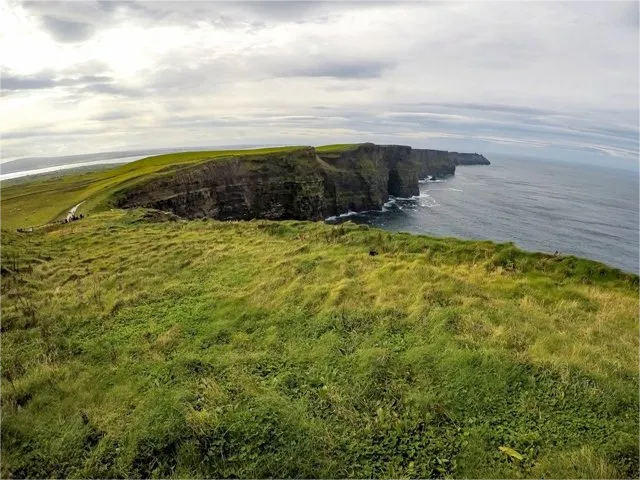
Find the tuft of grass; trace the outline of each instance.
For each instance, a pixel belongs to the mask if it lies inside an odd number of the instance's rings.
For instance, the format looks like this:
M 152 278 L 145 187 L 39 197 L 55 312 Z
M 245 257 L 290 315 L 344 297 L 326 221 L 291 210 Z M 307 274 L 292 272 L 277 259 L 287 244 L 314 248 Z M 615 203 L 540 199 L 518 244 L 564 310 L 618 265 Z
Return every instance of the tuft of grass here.
M 509 245 L 395 234 L 349 223 L 335 226 L 299 221 L 267 222 L 171 221 L 143 210 L 113 211 L 30 234 L 2 230 L 1 477 L 168 477 L 459 478 L 617 478 L 638 476 L 638 277 L 590 261 L 522 252 Z

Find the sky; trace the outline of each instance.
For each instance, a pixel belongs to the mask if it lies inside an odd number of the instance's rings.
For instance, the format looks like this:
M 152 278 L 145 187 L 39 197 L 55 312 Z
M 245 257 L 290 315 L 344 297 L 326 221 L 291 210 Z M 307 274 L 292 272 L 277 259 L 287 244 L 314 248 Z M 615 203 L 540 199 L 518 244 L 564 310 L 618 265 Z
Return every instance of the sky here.
M 0 0 L 0 154 L 3 159 L 30 156 L 56 156 L 120 150 L 247 144 L 256 145 L 349 143 L 366 141 L 481 153 L 494 152 L 593 162 L 615 166 L 637 166 L 639 146 L 639 2 L 351 2 L 248 2 L 28 1 Z

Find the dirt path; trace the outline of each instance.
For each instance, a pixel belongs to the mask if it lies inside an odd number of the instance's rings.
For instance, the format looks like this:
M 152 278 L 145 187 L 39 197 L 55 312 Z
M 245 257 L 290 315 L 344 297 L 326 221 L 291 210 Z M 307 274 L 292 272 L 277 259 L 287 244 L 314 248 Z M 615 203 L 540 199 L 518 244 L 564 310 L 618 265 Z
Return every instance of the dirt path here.
M 75 213 L 79 206 L 86 202 L 84 201 L 81 202 L 70 209 L 67 215 L 66 220 L 69 221 L 74 217 Z

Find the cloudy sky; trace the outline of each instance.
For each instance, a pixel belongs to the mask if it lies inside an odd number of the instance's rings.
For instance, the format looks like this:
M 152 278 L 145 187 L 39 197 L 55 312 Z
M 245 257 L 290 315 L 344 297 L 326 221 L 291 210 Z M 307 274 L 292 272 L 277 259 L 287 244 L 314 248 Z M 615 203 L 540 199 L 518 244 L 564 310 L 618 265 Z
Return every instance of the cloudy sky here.
M 185 147 L 242 144 L 316 144 L 369 141 L 477 152 L 503 152 L 635 164 L 638 156 L 639 114 L 639 14 L 637 2 L 467 2 L 197 2 L 77 1 L 69 2 L 0 0 L 1 155 L 5 159 L 23 156 L 58 155 L 154 147 Z

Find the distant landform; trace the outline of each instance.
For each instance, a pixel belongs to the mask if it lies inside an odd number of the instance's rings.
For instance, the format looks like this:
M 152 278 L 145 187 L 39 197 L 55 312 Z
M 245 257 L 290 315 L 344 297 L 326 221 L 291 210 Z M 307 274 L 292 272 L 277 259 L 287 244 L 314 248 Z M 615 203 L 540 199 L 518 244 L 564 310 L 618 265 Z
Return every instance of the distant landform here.
M 4 159 L 0 164 L 0 180 L 7 180 L 20 177 L 37 175 L 84 167 L 129 163 L 133 161 L 151 156 L 188 151 L 209 151 L 217 149 L 248 149 L 259 148 L 261 145 L 229 145 L 229 146 L 177 148 L 163 148 L 116 151 L 60 156 L 45 156 Z
M 143 207 L 169 211 L 183 218 L 248 219 L 258 218 L 275 220 L 284 219 L 317 220 L 345 213 L 381 209 L 390 197 L 411 197 L 419 194 L 419 180 L 429 177 L 453 175 L 458 165 L 490 165 L 489 161 L 482 155 L 475 153 L 463 153 L 424 149 L 415 149 L 409 146 L 365 144 L 353 145 L 334 145 L 322 147 L 304 147 L 255 155 L 250 152 L 187 166 L 152 176 L 120 189 L 115 195 L 115 206 L 122 208 Z
M 191 151 L 148 156 L 134 161 L 129 156 L 134 151 L 122 152 L 121 165 L 105 169 L 93 162 L 120 161 L 104 154 L 66 157 L 67 163 L 43 168 L 57 170 L 47 175 L 33 174 L 2 184 L 2 224 L 10 228 L 42 227 L 52 222 L 64 220 L 73 206 L 83 202 L 82 211 L 89 214 L 113 208 L 129 208 L 144 207 L 167 211 L 184 218 L 303 220 L 318 220 L 347 213 L 381 209 L 392 196 L 401 198 L 419 195 L 419 183 L 421 179 L 454 175 L 457 165 L 490 164 L 483 155 L 414 148 L 409 146 L 363 143 L 319 146 L 283 146 L 252 149 L 237 147 L 231 150 Z M 5 174 L 6 166 L 23 162 L 16 160 L 2 164 L 2 178 L 13 174 Z M 74 168 L 64 175 L 58 171 L 66 168 Z M 32 168 L 36 159 L 26 168 Z

